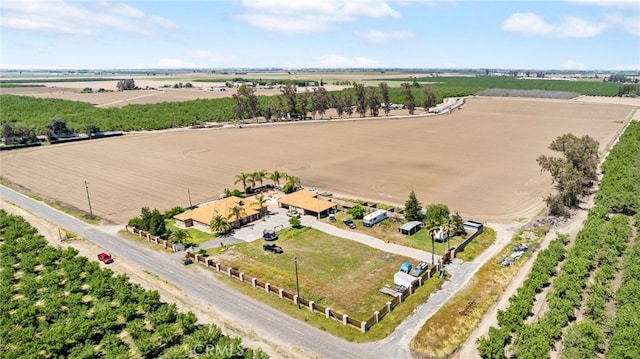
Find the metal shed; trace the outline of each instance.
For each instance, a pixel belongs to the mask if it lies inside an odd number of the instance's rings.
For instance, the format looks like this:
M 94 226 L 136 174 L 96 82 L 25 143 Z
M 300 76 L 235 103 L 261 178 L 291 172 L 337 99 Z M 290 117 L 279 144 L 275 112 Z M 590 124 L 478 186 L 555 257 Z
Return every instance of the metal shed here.
M 412 221 L 407 223 L 406 223 L 400 227 L 398 229 L 399 232 L 406 235 L 412 235 L 419 231 L 423 226 L 423 223 L 419 221 Z

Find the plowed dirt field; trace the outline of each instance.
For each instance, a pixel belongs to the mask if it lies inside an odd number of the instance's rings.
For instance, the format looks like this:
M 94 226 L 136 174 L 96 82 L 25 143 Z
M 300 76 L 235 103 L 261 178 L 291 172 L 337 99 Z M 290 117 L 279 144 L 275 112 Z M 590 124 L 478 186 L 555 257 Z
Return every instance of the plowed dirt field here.
M 189 193 L 194 204 L 217 197 L 226 188 L 241 188 L 241 184 L 234 185 L 235 176 L 241 172 L 278 170 L 300 177 L 303 185 L 347 197 L 364 199 L 402 206 L 413 189 L 423 205 L 440 202 L 467 218 L 495 221 L 531 217 L 543 208 L 543 199 L 551 189 L 550 176 L 541 173 L 535 159 L 542 154 L 553 154 L 547 147 L 553 139 L 562 134 L 589 135 L 599 140 L 602 152 L 624 125 L 632 110 L 631 106 L 570 101 L 491 98 L 471 98 L 462 108 L 449 115 L 403 118 L 338 120 L 236 128 L 184 130 L 128 134 L 121 137 L 1 152 L 1 176 L 37 194 L 87 212 L 88 204 L 85 179 L 88 183 L 93 214 L 113 223 L 124 223 L 146 206 L 163 211 L 177 205 L 189 206 Z

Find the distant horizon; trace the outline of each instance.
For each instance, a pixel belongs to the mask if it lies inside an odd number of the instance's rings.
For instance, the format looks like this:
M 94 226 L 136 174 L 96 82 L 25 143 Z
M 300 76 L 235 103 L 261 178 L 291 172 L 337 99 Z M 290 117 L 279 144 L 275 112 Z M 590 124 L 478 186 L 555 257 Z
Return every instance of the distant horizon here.
M 107 69 L 153 70 L 158 69 L 427 69 L 491 69 L 543 71 L 604 71 L 609 72 L 640 71 L 640 0 L 558 0 L 554 1 L 524 0 L 515 1 L 493 0 L 225 0 L 218 1 L 132 0 L 1 0 L 0 5 L 0 69 L 30 70 Z
M 227 68 L 190 68 L 186 67 L 184 68 L 5 68 L 0 68 L 0 73 L 5 72 L 60 72 L 81 74 L 85 72 L 92 72 L 96 73 L 107 72 L 156 72 L 203 73 L 215 74 L 221 72 L 246 72 L 263 73 L 310 72 L 328 73 L 333 72 L 374 72 L 378 73 L 391 72 L 407 73 L 414 72 L 419 72 L 440 74 L 445 72 L 450 73 L 465 73 L 469 72 L 478 73 L 483 73 L 488 70 L 491 73 L 502 73 L 512 71 L 518 71 L 519 73 L 530 72 L 542 72 L 547 73 L 570 74 L 600 73 L 604 72 L 613 73 L 635 74 L 640 75 L 640 70 L 583 69 L 579 70 L 555 69 L 503 68 L 393 68 L 283 68 L 272 67 L 258 68 L 235 68 L 231 67 Z

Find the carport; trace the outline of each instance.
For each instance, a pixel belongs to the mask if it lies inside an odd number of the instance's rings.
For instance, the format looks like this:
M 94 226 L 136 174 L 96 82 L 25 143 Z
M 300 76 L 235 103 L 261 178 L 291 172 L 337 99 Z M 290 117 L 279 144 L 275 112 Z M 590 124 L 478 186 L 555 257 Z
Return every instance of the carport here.
M 423 227 L 423 223 L 419 221 L 413 221 L 406 223 L 400 227 L 398 229 L 399 232 L 403 234 L 411 236 L 412 235 L 419 231 Z
M 300 190 L 282 197 L 278 201 L 280 207 L 299 210 L 298 209 L 303 210 L 305 214 L 310 214 L 320 218 L 327 216 L 330 212 L 330 210 L 336 208 L 337 204 L 332 202 L 317 198 L 317 194 L 306 190 Z

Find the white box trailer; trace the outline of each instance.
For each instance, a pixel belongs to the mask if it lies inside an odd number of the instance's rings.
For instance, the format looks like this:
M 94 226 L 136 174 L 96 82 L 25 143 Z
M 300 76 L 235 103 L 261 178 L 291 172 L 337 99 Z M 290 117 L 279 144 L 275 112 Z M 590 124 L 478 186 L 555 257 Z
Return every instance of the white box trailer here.
M 408 288 L 409 287 L 413 285 L 417 280 L 417 278 L 409 274 L 402 272 L 399 271 L 394 274 L 394 284 L 403 286 Z
M 376 224 L 387 218 L 387 211 L 382 209 L 379 209 L 363 217 L 363 225 L 366 227 L 371 227 Z

